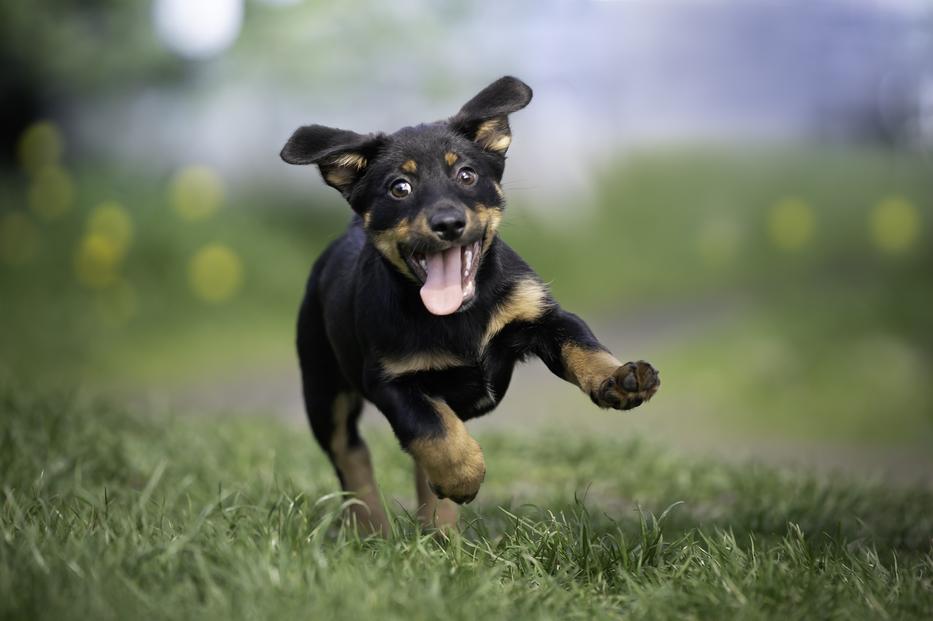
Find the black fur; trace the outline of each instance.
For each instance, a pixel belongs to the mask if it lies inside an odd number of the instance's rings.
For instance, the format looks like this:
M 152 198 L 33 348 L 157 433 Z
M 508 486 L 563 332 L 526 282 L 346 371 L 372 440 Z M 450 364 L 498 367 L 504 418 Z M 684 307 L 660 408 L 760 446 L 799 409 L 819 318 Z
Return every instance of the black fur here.
M 532 97 L 531 88 L 515 78 L 505 77 L 485 88 L 448 121 L 403 128 L 393 134 L 363 134 L 313 125 L 297 129 L 280 156 L 291 164 L 318 164 L 326 181 L 342 192 L 356 213 L 346 233 L 331 244 L 313 266 L 300 312 L 297 341 L 308 414 L 315 436 L 330 454 L 334 425 L 332 407 L 337 394 L 346 393 L 369 400 L 385 415 L 404 449 L 417 439 L 442 437 L 446 431 L 428 399 L 443 399 L 462 421 L 484 414 L 495 408 L 508 390 L 515 362 L 537 355 L 555 375 L 573 380 L 562 356 L 562 345 L 571 342 L 590 352 L 605 351 L 582 320 L 561 308 L 544 289 L 540 314 L 531 321 L 513 320 L 496 333 L 483 350 L 480 345 L 491 321 L 520 282 L 542 282 L 536 274 L 496 233 L 497 217 L 505 207 L 498 184 L 502 177 L 510 132 L 507 115 L 526 106 Z M 418 295 L 422 282 L 412 265 L 412 255 L 441 251 L 451 245 L 423 224 L 439 214 L 452 214 L 466 222 L 460 243 L 480 242 L 486 249 L 479 262 L 473 299 L 454 314 L 439 317 L 428 312 Z M 387 377 L 382 362 L 441 350 L 466 361 L 466 365 Z M 624 383 L 607 377 L 600 391 L 619 386 L 654 391 L 628 377 Z M 356 429 L 357 406 L 347 421 L 350 446 L 362 443 Z M 389 191 L 400 179 L 414 188 L 409 196 L 399 199 Z M 605 399 L 592 392 L 590 396 L 604 407 L 626 407 L 620 398 Z M 460 178 L 464 166 L 476 171 L 476 183 L 467 186 Z M 415 163 L 415 172 L 402 172 L 406 161 Z M 457 155 L 452 166 L 444 159 L 447 153 Z

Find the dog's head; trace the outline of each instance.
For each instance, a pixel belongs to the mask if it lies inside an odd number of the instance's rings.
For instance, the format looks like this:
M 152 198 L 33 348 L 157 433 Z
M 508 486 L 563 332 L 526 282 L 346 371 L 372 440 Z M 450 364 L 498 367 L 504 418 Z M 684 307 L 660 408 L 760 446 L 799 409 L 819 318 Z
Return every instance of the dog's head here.
M 316 125 L 304 126 L 295 131 L 280 154 L 288 164 L 317 164 L 326 183 L 339 190 L 362 219 L 372 243 L 399 273 L 421 285 L 421 297 L 427 310 L 437 315 L 447 315 L 469 307 L 476 293 L 476 278 L 481 263 L 497 231 L 504 203 L 500 183 L 511 138 L 508 115 L 526 106 L 532 98 L 532 89 L 514 77 L 503 77 L 482 90 L 447 121 L 404 128 L 391 135 L 358 133 Z

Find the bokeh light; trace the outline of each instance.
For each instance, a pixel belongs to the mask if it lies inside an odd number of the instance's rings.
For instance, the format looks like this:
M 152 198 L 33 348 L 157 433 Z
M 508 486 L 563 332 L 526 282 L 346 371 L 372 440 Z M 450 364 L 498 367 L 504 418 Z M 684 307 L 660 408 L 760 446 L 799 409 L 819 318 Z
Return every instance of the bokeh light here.
M 113 240 L 107 236 L 99 233 L 89 233 L 83 237 L 79 243 L 75 261 L 75 273 L 80 283 L 90 288 L 101 289 L 116 283 L 118 276 L 118 269 L 123 256 L 123 249 Z
M 48 220 L 59 219 L 71 210 L 74 200 L 74 184 L 70 174 L 62 168 L 57 166 L 46 166 L 37 171 L 33 182 L 29 189 L 28 202 L 31 209 L 36 213 Z
M 799 198 L 784 198 L 775 203 L 771 209 L 768 220 L 768 233 L 773 244 L 779 249 L 790 252 L 801 250 L 812 240 L 815 229 L 815 219 L 812 209 L 807 202 Z
M 209 302 L 216 303 L 226 301 L 236 294 L 242 284 L 243 272 L 241 261 L 233 250 L 222 244 L 210 244 L 200 249 L 192 258 L 189 265 L 189 283 L 192 290 L 199 299 Z
M 230 46 L 237 38 L 241 30 L 243 18 L 243 0 L 155 0 L 153 7 L 153 20 L 157 34 L 163 43 L 172 51 L 182 56 L 196 59 L 207 58 L 218 54 Z
M 9 265 L 20 265 L 28 263 L 36 257 L 38 247 L 39 237 L 37 228 L 26 214 L 18 211 L 0 214 L 0 261 Z
M 120 249 L 121 255 L 126 252 L 132 239 L 133 233 L 133 224 L 129 214 L 120 204 L 114 201 L 107 201 L 94 208 L 88 218 L 87 229 L 88 233 L 100 235 L 109 239 Z
M 170 202 L 174 210 L 185 220 L 193 221 L 206 218 L 218 210 L 223 203 L 224 195 L 224 184 L 220 176 L 213 170 L 207 166 L 193 165 L 182 169 L 175 174 L 170 183 Z
M 875 206 L 870 215 L 869 224 L 871 239 L 874 245 L 883 252 L 897 254 L 908 251 L 914 244 L 919 236 L 920 230 L 920 216 L 916 207 L 909 201 L 902 197 L 890 197 L 881 201 Z
M 63 138 L 57 126 L 48 121 L 39 121 L 26 128 L 20 137 L 17 150 L 18 160 L 23 169 L 34 175 L 45 167 L 57 165 L 60 160 L 63 149 Z

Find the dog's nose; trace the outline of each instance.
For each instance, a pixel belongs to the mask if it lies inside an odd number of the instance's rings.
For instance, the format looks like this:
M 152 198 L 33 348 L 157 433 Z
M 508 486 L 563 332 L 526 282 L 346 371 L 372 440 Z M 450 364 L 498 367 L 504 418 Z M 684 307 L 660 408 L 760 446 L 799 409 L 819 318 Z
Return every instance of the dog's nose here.
M 463 213 L 458 210 L 443 210 L 432 215 L 429 219 L 429 226 L 440 238 L 446 241 L 452 241 L 461 237 L 465 227 L 465 217 Z

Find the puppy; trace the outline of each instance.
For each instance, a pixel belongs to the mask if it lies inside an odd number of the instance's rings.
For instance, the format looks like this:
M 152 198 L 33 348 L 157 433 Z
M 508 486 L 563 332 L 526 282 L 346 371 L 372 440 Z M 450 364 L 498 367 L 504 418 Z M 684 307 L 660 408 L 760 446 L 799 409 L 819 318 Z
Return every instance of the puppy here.
M 511 136 L 508 116 L 529 104 L 533 91 L 515 77 L 503 77 L 481 91 L 448 120 L 404 128 L 392 134 L 363 134 L 316 125 L 297 128 L 280 154 L 290 164 L 318 166 L 325 182 L 340 192 L 355 212 L 347 231 L 327 248 L 313 266 L 299 314 L 297 340 L 306 409 L 314 435 L 333 464 L 343 488 L 361 501 L 351 508 L 358 524 L 369 531 L 388 535 L 389 525 L 379 498 L 368 450 L 356 427 L 364 399 L 375 405 L 389 422 L 403 449 L 414 458 L 420 517 L 428 526 L 449 527 L 457 521 L 456 503 L 470 502 L 478 493 L 486 471 L 482 450 L 463 422 L 492 411 L 506 395 L 515 363 L 536 355 L 557 376 L 577 385 L 598 407 L 630 410 L 651 398 L 660 385 L 658 372 L 645 361 L 622 363 L 600 344 L 582 319 L 558 306 L 540 277 L 497 234 L 505 204 L 500 184 Z

